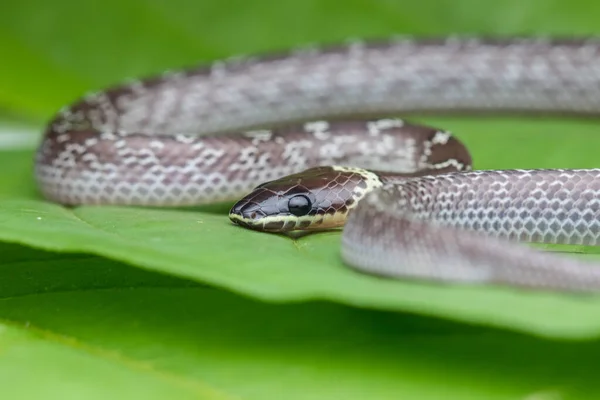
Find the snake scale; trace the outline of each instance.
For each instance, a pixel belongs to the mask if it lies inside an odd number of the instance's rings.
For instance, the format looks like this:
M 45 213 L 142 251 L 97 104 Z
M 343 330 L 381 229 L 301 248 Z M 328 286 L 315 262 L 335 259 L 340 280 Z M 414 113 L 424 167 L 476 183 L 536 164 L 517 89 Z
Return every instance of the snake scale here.
M 59 111 L 47 128 L 35 158 L 35 177 L 45 198 L 69 206 L 96 204 L 151 206 L 185 206 L 237 200 L 229 216 L 234 223 L 253 229 L 278 232 L 294 229 L 322 229 L 343 225 L 341 257 L 354 270 L 396 279 L 415 279 L 441 283 L 481 284 L 563 291 L 594 291 L 600 288 L 600 264 L 585 260 L 544 252 L 520 242 L 535 242 L 597 245 L 600 239 L 600 170 L 472 170 L 469 151 L 447 131 L 404 121 L 396 117 L 408 112 L 484 112 L 594 116 L 600 112 L 600 40 L 519 38 L 499 39 L 452 38 L 430 39 L 395 38 L 383 41 L 358 41 L 320 48 L 306 48 L 290 52 L 218 61 L 203 67 L 173 71 L 89 94 Z

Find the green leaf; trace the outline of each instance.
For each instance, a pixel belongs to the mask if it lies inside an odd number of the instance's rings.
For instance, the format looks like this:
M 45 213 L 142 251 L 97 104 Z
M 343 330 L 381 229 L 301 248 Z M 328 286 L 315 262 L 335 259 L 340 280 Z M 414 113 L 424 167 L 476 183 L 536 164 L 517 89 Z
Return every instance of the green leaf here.
M 0 372 L 3 384 L 3 396 L 7 398 L 65 398 L 65 392 L 69 398 L 104 399 L 108 398 L 123 399 L 141 398 L 146 399 L 163 399 L 167 398 L 190 399 L 216 399 L 222 400 L 230 398 L 197 380 L 185 379 L 170 373 L 154 370 L 146 364 L 134 359 L 129 359 L 117 353 L 93 347 L 72 338 L 59 335 L 50 331 L 34 328 L 28 324 L 18 327 L 0 322 Z
M 339 256 L 339 231 L 306 236 L 297 239 L 248 231 L 232 225 L 223 212 L 161 210 L 124 207 L 79 207 L 71 209 L 36 199 L 11 197 L 0 202 L 0 239 L 55 251 L 92 253 L 163 273 L 184 277 L 269 301 L 301 301 L 324 299 L 362 307 L 415 312 L 456 320 L 524 331 L 545 336 L 578 338 L 600 336 L 600 319 L 594 317 L 600 312 L 600 300 L 595 296 L 584 297 L 519 291 L 503 288 L 485 287 L 441 286 L 433 284 L 385 280 L 356 273 L 342 263 Z M 476 154 L 489 155 L 480 161 L 485 168 L 506 165 L 510 158 L 513 167 L 566 165 L 571 162 L 560 154 L 578 154 L 578 166 L 587 167 L 592 165 L 600 138 L 593 139 L 585 132 L 593 127 L 588 123 L 506 121 L 498 120 L 474 121 L 446 120 L 445 125 L 459 126 L 466 132 L 486 131 L 485 139 L 479 134 L 464 135 Z M 535 137 L 544 141 L 544 151 L 532 152 Z M 570 129 L 569 142 L 565 142 L 563 132 Z M 511 143 L 521 143 L 516 150 Z M 570 142 L 569 153 L 563 151 Z
M 0 8 L 0 105 L 37 118 L 47 118 L 60 107 L 87 91 L 102 88 L 127 78 L 150 74 L 181 66 L 193 65 L 232 55 L 284 49 L 309 43 L 335 42 L 352 37 L 385 37 L 393 34 L 444 35 L 455 33 L 497 35 L 528 34 L 584 35 L 598 32 L 597 17 L 600 12 L 600 4 L 591 0 L 552 1 L 546 0 L 526 3 L 520 0 L 507 0 L 493 5 L 477 0 L 426 0 L 408 3 L 385 0 L 348 0 L 343 3 L 333 0 L 228 1 L 158 0 L 147 2 L 132 0 L 110 0 L 72 3 L 68 0 L 49 2 L 42 0 L 22 0 L 18 2 L 2 2 Z
M 0 313 L 9 329 L 0 333 L 0 375 L 16 380 L 4 394 L 12 398 L 29 398 L 40 393 L 36 388 L 43 388 L 45 398 L 65 398 L 65 390 L 74 398 L 153 398 L 244 399 L 388 399 L 393 397 L 423 399 L 492 399 L 535 398 L 588 399 L 600 395 L 600 388 L 592 385 L 600 347 L 596 341 L 578 343 L 546 340 L 488 329 L 449 323 L 436 319 L 378 311 L 368 311 L 325 302 L 284 305 L 266 304 L 172 278 L 144 272 L 136 268 L 83 255 L 65 255 L 35 251 L 24 252 L 19 246 L 3 245 L 0 250 L 11 258 L 0 270 L 1 282 L 11 282 L 11 295 L 0 298 Z M 38 280 L 10 278 L 9 270 L 34 275 Z M 27 384 L 33 375 L 36 379 L 36 385 Z

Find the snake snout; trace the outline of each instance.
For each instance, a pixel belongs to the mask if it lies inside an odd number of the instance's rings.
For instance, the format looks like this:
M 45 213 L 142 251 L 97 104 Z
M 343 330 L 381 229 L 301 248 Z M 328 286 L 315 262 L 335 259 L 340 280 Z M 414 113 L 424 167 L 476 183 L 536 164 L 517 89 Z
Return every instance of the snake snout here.
M 260 205 L 253 202 L 240 201 L 231 208 L 230 215 L 235 215 L 245 220 L 253 220 L 258 219 L 265 216 L 265 213 L 261 209 Z
M 246 199 L 242 199 L 233 205 L 229 213 L 229 217 L 232 222 L 238 225 L 251 229 L 259 227 L 261 224 L 262 220 L 266 215 L 262 209 L 260 204 Z

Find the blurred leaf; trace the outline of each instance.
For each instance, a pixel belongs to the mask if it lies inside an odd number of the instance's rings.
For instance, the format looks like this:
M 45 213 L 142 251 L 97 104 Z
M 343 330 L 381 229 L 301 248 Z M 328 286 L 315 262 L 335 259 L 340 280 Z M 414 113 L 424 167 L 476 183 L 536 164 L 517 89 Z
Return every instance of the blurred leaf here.
M 511 34 L 589 34 L 598 32 L 597 17 L 600 13 L 600 3 L 589 0 L 540 0 L 532 1 L 508 0 L 494 4 L 473 0 L 427 0 L 416 2 L 385 0 L 347 0 L 342 3 L 334 0 L 283 0 L 276 2 L 260 0 L 197 1 L 189 0 L 170 0 L 128 1 L 118 0 L 74 2 L 67 0 L 48 2 L 41 0 L 4 1 L 0 6 L 0 89 L 0 105 L 41 118 L 47 118 L 60 107 L 87 91 L 99 89 L 123 80 L 182 66 L 194 65 L 222 57 L 287 48 L 313 42 L 334 42 L 353 37 L 385 37 L 391 34 L 444 35 L 453 33 L 506 35 Z
M 227 397 L 198 380 L 188 380 L 151 369 L 148 365 L 99 348 L 92 348 L 75 340 L 44 330 L 34 329 L 30 326 L 17 327 L 0 323 L 0 371 L 3 397 L 17 399 L 33 398 L 90 399 L 163 399 L 167 398 L 188 399 L 227 399 Z
M 600 395 L 600 388 L 594 384 L 595 365 L 600 352 L 598 342 L 580 343 L 551 341 L 402 314 L 361 310 L 329 303 L 274 305 L 250 301 L 222 291 L 190 285 L 186 282 L 87 256 L 78 255 L 68 256 L 37 251 L 24 254 L 18 246 L 2 245 L 0 249 L 12 259 L 4 264 L 5 270 L 26 271 L 40 280 L 13 279 L 0 268 L 1 279 L 16 288 L 10 297 L 0 297 L 0 314 L 11 323 L 0 334 L 0 375 L 11 380 L 11 385 L 3 385 L 3 395 L 12 398 L 76 398 L 157 399 L 161 398 L 234 399 L 388 399 L 393 398 L 436 399 L 516 399 L 535 398 L 588 399 Z M 51 283 L 49 290 L 40 290 L 39 282 Z M 77 288 L 60 281 L 79 283 Z

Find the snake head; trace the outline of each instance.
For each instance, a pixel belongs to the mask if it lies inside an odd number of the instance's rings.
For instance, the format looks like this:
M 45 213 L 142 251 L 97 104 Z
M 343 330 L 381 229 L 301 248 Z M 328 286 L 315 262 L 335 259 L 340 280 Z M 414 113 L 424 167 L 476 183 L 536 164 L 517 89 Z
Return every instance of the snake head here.
M 234 205 L 229 214 L 230 220 L 236 224 L 251 229 L 272 232 L 287 232 L 297 230 L 320 230 L 336 228 L 344 225 L 348 212 L 369 192 L 382 184 L 376 174 L 362 169 L 336 166 L 310 168 L 304 171 L 261 184 Z

